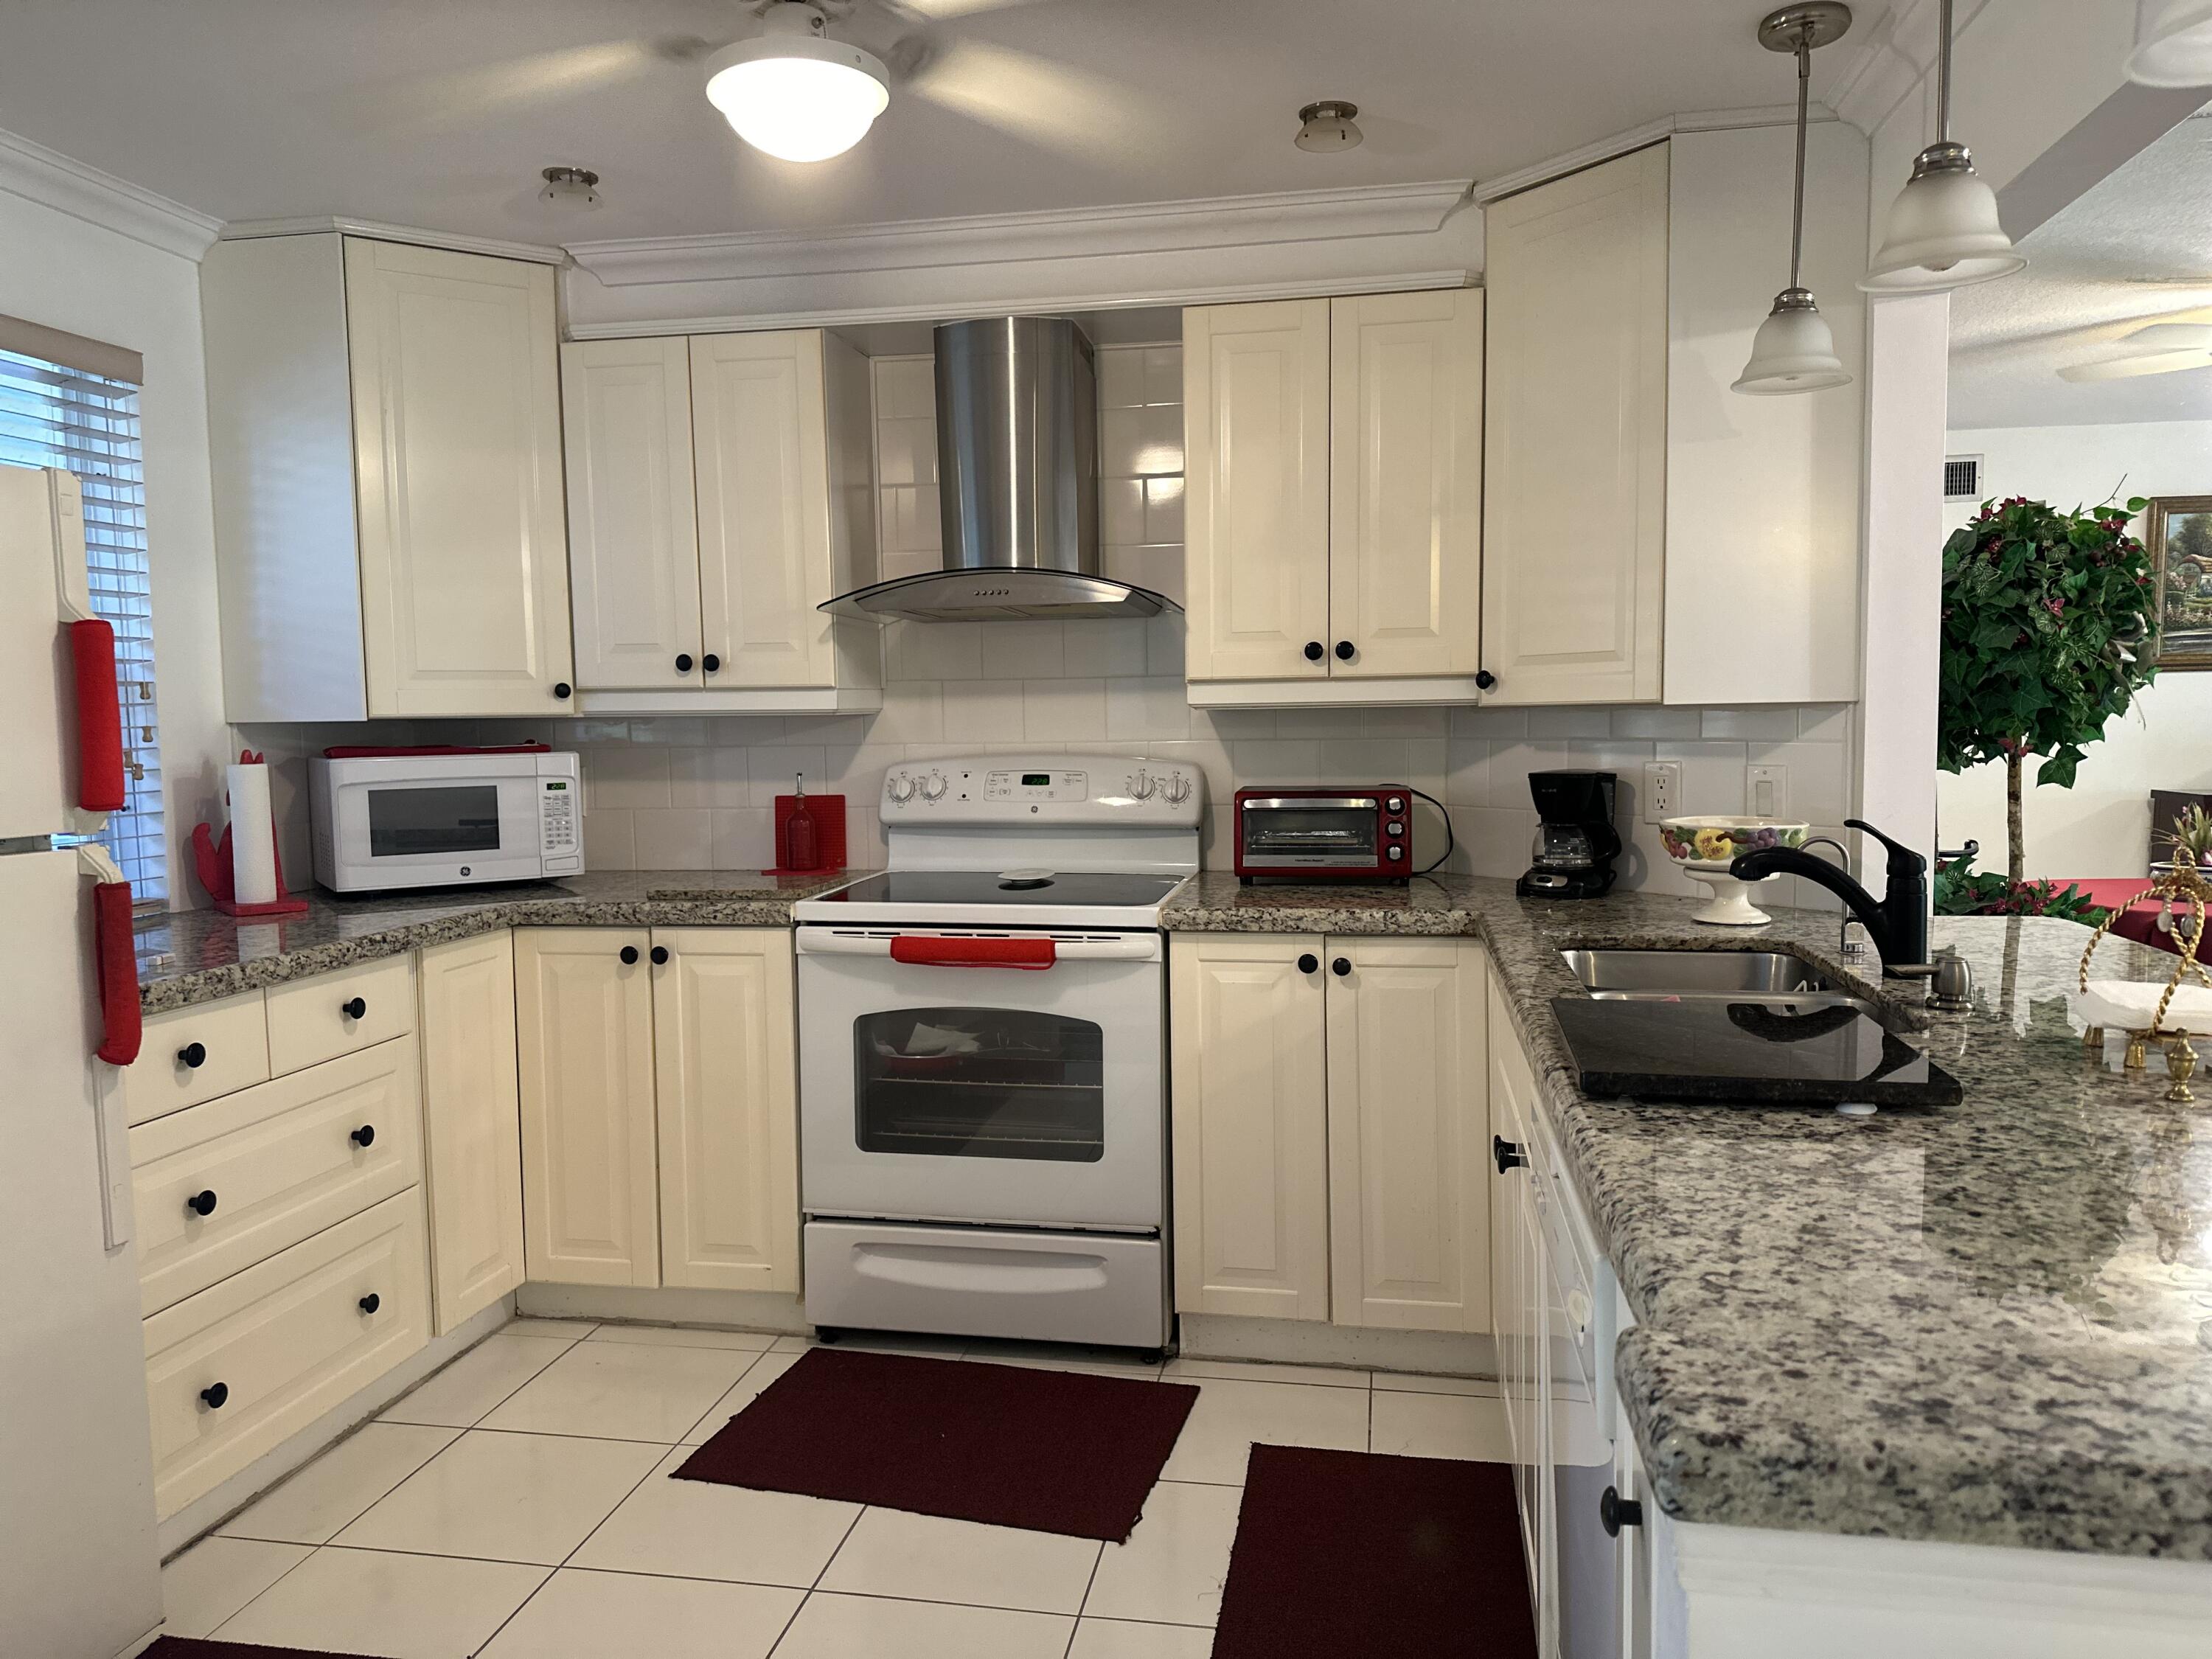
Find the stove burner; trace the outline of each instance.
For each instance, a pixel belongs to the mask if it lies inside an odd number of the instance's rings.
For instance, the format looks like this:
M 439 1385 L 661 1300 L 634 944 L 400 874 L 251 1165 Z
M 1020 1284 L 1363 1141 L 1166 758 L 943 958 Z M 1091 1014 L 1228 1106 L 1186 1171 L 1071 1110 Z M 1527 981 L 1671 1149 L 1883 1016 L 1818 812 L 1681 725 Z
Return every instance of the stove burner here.
M 1000 890 L 1012 891 L 1032 890 L 1054 885 L 1054 872 L 1042 869 L 1022 868 L 1001 872 L 998 884 Z

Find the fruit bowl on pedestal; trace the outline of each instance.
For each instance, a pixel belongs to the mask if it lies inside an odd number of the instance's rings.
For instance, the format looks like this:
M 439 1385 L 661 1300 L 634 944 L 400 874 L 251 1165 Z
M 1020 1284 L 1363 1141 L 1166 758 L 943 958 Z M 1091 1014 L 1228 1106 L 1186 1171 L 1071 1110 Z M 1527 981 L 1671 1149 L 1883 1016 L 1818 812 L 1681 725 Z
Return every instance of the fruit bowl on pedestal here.
M 1712 888 L 1714 900 L 1692 919 L 1712 925 L 1744 927 L 1765 924 L 1772 919 L 1751 902 L 1752 884 L 1730 874 L 1730 863 L 1741 854 L 1773 848 L 1802 848 L 1811 833 L 1809 824 L 1737 815 L 1670 817 L 1661 821 L 1661 836 L 1668 854 L 1685 874 Z

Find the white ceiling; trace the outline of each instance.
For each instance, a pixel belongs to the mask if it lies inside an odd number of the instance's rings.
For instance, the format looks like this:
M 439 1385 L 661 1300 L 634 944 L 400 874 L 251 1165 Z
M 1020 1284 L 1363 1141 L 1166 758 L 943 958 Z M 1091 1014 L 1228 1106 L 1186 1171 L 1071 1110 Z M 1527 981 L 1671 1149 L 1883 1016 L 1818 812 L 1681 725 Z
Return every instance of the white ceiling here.
M 700 66 L 670 53 L 751 32 L 750 13 L 725 0 L 10 0 L 0 11 L 0 127 L 226 220 L 337 214 L 536 242 L 714 234 L 1496 175 L 1674 112 L 1780 104 L 1790 96 L 1790 67 L 1755 44 L 1761 0 L 914 0 L 904 15 L 865 0 L 841 31 L 879 50 L 922 27 L 934 47 L 919 86 L 895 83 L 892 106 L 854 152 L 811 167 L 775 161 L 742 145 L 702 98 Z M 1324 96 L 1356 100 L 1367 143 L 1343 155 L 1306 155 L 1290 143 L 1298 105 Z M 554 162 L 589 166 L 604 176 L 602 208 L 567 216 L 535 200 L 538 170 Z M 1864 5 L 1863 31 L 1887 9 Z
M 2088 384 L 2062 380 L 2059 368 L 2127 355 L 2120 337 L 2151 321 L 2212 322 L 2212 120 L 2203 113 L 2177 126 L 2022 240 L 2032 263 L 2021 276 L 1958 292 L 1953 296 L 1948 424 L 1953 429 L 2212 419 L 2212 368 Z

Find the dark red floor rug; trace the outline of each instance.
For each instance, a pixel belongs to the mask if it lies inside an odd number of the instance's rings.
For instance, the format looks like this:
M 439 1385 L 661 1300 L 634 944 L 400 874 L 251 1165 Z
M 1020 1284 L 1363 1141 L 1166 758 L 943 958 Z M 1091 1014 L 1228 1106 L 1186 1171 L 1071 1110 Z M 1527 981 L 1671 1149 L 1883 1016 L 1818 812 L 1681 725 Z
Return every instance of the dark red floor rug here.
M 359 1656 L 349 1656 L 288 1647 L 275 1647 L 218 1640 L 164 1636 L 143 1651 L 139 1659 L 359 1659 Z
M 673 1477 L 824 1498 L 1036 1531 L 1116 1541 L 1127 1540 L 1200 1392 L 1187 1385 L 974 1362 L 812 1348 L 675 1471 Z
M 1536 1646 L 1510 1465 L 1255 1444 L 1252 1449 L 1212 1659 L 1338 1659 L 1349 1653 L 1404 1659 L 1534 1659 Z

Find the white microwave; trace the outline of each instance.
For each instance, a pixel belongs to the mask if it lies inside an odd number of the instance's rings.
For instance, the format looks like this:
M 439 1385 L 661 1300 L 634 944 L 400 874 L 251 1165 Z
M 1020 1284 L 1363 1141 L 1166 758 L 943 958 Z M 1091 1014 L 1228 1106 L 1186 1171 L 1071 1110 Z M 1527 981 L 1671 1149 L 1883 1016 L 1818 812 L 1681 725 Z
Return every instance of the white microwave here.
M 579 758 L 573 751 L 314 757 L 309 761 L 314 873 L 320 884 L 338 893 L 504 882 L 574 874 L 583 871 Z

